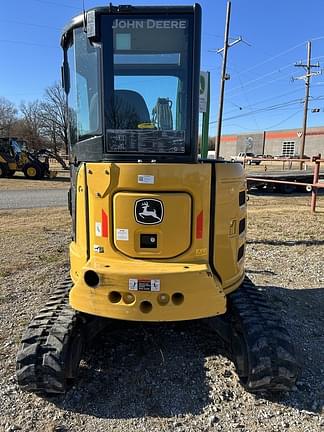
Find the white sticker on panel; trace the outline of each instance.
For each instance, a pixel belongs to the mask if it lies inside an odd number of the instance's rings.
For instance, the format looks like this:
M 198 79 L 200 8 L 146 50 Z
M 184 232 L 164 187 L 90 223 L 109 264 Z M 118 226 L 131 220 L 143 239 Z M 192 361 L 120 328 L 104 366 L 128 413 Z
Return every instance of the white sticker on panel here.
M 138 175 L 138 183 L 141 184 L 154 184 L 154 176 L 150 175 Z
M 151 280 L 151 291 L 156 291 L 156 292 L 160 291 L 160 280 Z
M 95 229 L 96 235 L 97 237 L 101 237 L 102 235 L 102 226 L 101 222 L 96 222 L 95 225 Z
M 129 240 L 128 229 L 118 229 L 117 227 L 116 232 L 116 236 L 117 240 L 123 241 L 127 241 Z
M 104 247 L 99 245 L 94 245 L 94 252 L 100 253 L 104 253 Z
M 136 279 L 129 279 L 129 290 L 133 291 L 137 291 L 138 289 L 138 280 Z

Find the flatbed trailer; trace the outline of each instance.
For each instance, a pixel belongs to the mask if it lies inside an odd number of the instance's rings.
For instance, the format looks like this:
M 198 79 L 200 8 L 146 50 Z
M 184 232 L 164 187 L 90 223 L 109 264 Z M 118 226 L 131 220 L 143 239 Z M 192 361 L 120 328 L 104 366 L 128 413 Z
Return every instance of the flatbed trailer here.
M 306 191 L 313 183 L 314 174 L 312 170 L 289 170 L 285 171 L 281 170 L 279 171 L 274 171 L 256 172 L 250 171 L 247 180 L 247 184 L 248 190 L 255 189 L 261 190 L 266 188 L 268 189 L 275 190 L 280 193 L 291 193 L 297 191 Z M 319 179 L 324 179 L 324 170 L 321 170 L 319 174 Z

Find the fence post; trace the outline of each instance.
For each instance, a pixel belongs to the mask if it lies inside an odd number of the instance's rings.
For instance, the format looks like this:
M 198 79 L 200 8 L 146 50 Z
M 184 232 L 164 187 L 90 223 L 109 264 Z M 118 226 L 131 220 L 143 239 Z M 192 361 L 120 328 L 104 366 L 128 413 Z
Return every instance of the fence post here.
M 319 182 L 320 164 L 321 154 L 320 154 L 317 156 L 313 157 L 313 160 L 315 164 L 314 166 L 313 179 L 313 185 L 317 184 Z M 316 209 L 317 191 L 317 187 L 312 186 L 311 207 L 311 212 L 314 213 L 315 213 Z

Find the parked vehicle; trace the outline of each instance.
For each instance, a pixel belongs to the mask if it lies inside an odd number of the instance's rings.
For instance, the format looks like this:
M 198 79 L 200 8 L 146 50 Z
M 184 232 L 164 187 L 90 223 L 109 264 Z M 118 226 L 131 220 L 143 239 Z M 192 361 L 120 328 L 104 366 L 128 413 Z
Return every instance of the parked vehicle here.
M 249 165 L 255 164 L 256 165 L 260 165 L 261 162 L 262 161 L 256 158 L 260 156 L 257 156 L 251 152 L 240 152 L 237 156 L 233 156 L 231 157 L 231 161 L 234 162 L 246 163 Z

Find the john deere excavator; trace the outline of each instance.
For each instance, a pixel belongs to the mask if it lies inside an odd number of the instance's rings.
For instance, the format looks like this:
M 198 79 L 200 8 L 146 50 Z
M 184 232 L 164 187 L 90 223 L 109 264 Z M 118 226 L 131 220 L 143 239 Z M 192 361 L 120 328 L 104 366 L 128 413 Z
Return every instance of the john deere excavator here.
M 73 236 L 70 246 L 70 278 L 55 289 L 44 307 L 28 326 L 17 356 L 17 378 L 22 389 L 45 394 L 64 393 L 76 376 L 84 347 L 91 337 L 113 319 L 146 322 L 161 322 L 200 319 L 214 317 L 215 329 L 225 342 L 229 353 L 236 365 L 239 377 L 248 390 L 253 392 L 289 390 L 295 382 L 297 370 L 293 347 L 288 333 L 277 314 L 261 293 L 245 275 L 246 223 L 247 211 L 246 182 L 241 164 L 216 160 L 197 160 L 200 57 L 201 7 L 196 4 L 192 6 L 111 6 L 95 8 L 77 17 L 65 28 L 61 42 L 64 54 L 63 84 L 68 100 L 70 119 L 71 190 L 69 196 Z

